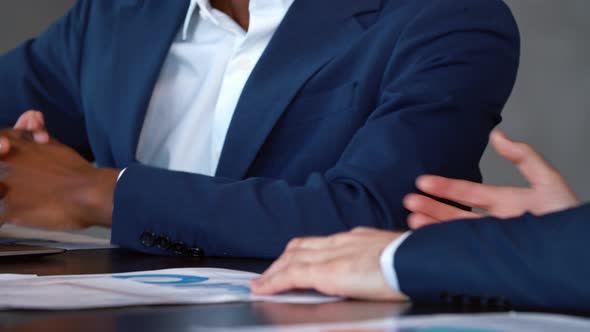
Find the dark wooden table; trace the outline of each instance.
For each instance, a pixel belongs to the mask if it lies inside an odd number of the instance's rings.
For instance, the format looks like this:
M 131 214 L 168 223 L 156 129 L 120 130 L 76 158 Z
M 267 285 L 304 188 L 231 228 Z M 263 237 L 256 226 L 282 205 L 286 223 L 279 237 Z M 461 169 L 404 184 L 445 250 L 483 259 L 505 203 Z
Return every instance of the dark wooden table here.
M 286 324 L 350 321 L 380 318 L 406 314 L 412 311 L 409 304 L 345 301 L 341 302 L 317 305 L 304 305 L 261 303 L 240 303 L 209 305 L 134 307 L 127 308 L 71 311 L 0 311 L 0 331 L 163 331 L 189 331 L 194 325 L 219 326 Z M 210 258 L 198 259 L 152 256 L 135 253 L 121 249 L 74 251 L 52 256 L 23 258 L 0 258 L 0 273 L 10 273 L 48 275 L 114 273 L 184 267 L 209 267 L 233 269 L 260 273 L 269 266 L 271 261 L 244 259 Z
M 158 331 L 194 331 L 194 326 L 235 326 L 343 322 L 407 315 L 443 313 L 473 313 L 484 312 L 482 308 L 465 307 L 415 306 L 409 304 L 351 301 L 315 305 L 304 305 L 265 303 L 239 303 L 208 305 L 128 307 L 127 308 L 71 311 L 0 311 L 0 332 L 11 331 L 137 331 L 143 332 Z M 271 262 L 266 260 L 213 258 L 196 259 L 145 255 L 121 249 L 72 251 L 63 254 L 41 257 L 19 258 L 0 258 L 0 273 L 10 273 L 48 275 L 116 273 L 186 267 L 209 267 L 233 269 L 260 273 L 268 267 Z M 588 317 L 588 313 L 560 312 Z M 484 310 L 489 312 L 490 308 Z

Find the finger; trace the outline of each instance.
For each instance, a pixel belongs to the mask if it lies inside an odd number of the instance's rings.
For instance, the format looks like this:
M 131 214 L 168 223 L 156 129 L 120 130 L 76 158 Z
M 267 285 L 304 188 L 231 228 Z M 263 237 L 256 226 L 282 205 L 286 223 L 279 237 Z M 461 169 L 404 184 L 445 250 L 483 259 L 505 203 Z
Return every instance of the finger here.
M 5 137 L 0 137 L 0 156 L 5 156 L 10 150 L 10 141 Z
M 375 232 L 378 231 L 378 230 L 374 228 L 361 226 L 362 227 L 357 227 L 352 230 L 351 233 L 354 234 L 370 234 Z
M 326 246 L 328 241 L 328 237 L 306 237 L 302 238 L 296 238 L 290 241 L 286 247 L 285 252 L 290 250 L 301 249 L 313 249 L 322 248 Z
M 343 232 L 328 236 L 316 237 L 297 238 L 289 242 L 287 246 L 286 251 L 294 249 L 322 249 L 333 248 L 337 246 L 350 241 L 353 239 L 352 232 Z
M 427 216 L 431 219 L 437 222 L 441 222 L 460 219 L 473 218 L 479 217 L 478 214 L 466 211 L 450 205 L 442 203 L 424 195 L 410 194 L 405 197 L 403 204 L 406 208 L 412 212 Z M 420 221 L 426 221 L 423 217 Z
M 319 250 L 313 249 L 298 249 L 288 250 L 263 273 L 263 276 L 271 275 L 284 268 L 289 265 L 303 263 L 320 263 L 342 255 L 342 252 L 347 248 L 323 249 Z
M 49 143 L 50 139 L 50 138 L 49 134 L 45 131 L 38 131 L 33 133 L 33 137 L 35 142 L 40 144 L 44 144 Z
M 440 221 L 429 216 L 419 213 L 412 213 L 408 216 L 407 220 L 408 226 L 413 230 L 417 230 L 417 229 L 431 225 L 440 223 Z
M 44 118 L 41 112 L 30 110 L 31 111 L 24 112 L 19 118 L 16 123 L 14 127 L 16 129 L 34 131 L 40 130 L 44 130 Z
M 299 249 L 288 249 L 276 260 L 272 263 L 268 269 L 266 269 L 262 276 L 266 276 L 271 275 L 275 273 L 291 263 L 294 259 L 294 257 L 296 254 L 297 250 L 301 250 Z
M 14 129 L 25 130 L 32 133 L 31 138 L 36 142 L 42 144 L 48 143 L 50 139 L 48 134 L 45 128 L 45 124 L 44 117 L 42 113 L 38 111 L 27 111 L 20 116 L 16 123 Z
M 39 111 L 34 111 L 33 116 L 37 121 L 36 120 L 37 125 L 38 125 L 43 129 L 45 129 L 45 121 L 43 113 Z
M 325 278 L 325 276 L 321 276 L 316 274 L 317 269 L 311 263 L 299 263 L 297 264 L 293 264 L 271 275 L 261 277 L 252 281 L 251 286 L 253 292 L 262 295 L 271 295 L 295 289 L 310 289 L 315 288 L 316 283 L 321 282 L 320 278 Z
M 304 249 L 309 245 L 306 243 L 320 242 L 325 241 L 327 237 L 308 237 L 306 238 L 295 238 L 290 241 L 287 245 L 284 251 L 279 258 L 274 261 L 270 266 L 262 275 L 268 275 L 273 273 L 279 269 L 283 266 L 289 263 L 297 251 Z M 308 249 L 313 249 L 310 245 Z
M 25 111 L 17 120 L 17 121 L 14 126 L 14 129 L 25 130 L 26 130 L 28 126 L 29 116 L 26 116 L 26 112 Z
M 500 155 L 514 164 L 528 181 L 533 185 L 550 184 L 556 181 L 562 181 L 562 178 L 558 171 L 549 164 L 536 150 L 526 143 L 518 142 L 513 141 L 500 131 L 494 131 L 490 137 L 491 143 Z
M 471 207 L 484 209 L 488 209 L 496 204 L 497 201 L 502 198 L 500 188 L 463 180 L 452 179 L 436 176 L 426 175 L 418 178 L 416 182 L 417 188 L 425 193 L 429 194 L 436 197 L 452 201 Z

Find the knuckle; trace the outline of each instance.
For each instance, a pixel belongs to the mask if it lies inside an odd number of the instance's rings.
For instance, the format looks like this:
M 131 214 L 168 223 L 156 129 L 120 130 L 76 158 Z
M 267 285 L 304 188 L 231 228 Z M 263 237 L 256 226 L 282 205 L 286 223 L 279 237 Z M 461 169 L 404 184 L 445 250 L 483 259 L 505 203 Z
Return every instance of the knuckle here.
M 364 233 L 370 231 L 371 229 L 367 227 L 363 226 L 357 226 L 359 227 L 355 227 L 352 231 L 352 232 L 357 233 Z
M 324 264 L 325 269 L 331 273 L 332 273 L 336 274 L 344 269 L 344 267 L 341 260 L 335 259 L 329 261 Z
M 327 240 L 329 245 L 332 246 L 337 245 L 342 242 L 342 235 L 338 234 L 330 236 Z
M 340 233 L 335 235 L 334 236 L 334 243 L 339 244 L 345 243 L 348 242 L 353 238 L 355 234 L 349 233 Z
M 518 144 L 519 147 L 522 151 L 524 153 L 527 155 L 534 154 L 535 152 L 534 148 L 530 145 L 528 143 L 520 142 Z
M 349 233 L 340 233 L 333 235 L 333 238 L 336 240 L 342 240 L 346 239 L 349 235 Z
M 292 260 L 294 255 L 292 251 L 287 251 L 283 253 L 279 259 L 279 261 L 286 262 L 288 262 Z
M 300 246 L 302 242 L 302 239 L 300 238 L 295 238 L 291 240 L 290 240 L 287 246 L 288 249 L 291 249 L 296 248 Z

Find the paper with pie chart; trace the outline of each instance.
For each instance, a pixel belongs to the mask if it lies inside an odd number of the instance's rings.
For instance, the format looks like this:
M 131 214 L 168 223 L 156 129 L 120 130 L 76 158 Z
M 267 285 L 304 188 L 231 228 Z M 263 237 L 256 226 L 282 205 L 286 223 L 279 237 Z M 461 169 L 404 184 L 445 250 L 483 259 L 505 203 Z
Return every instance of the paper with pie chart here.
M 44 277 L 25 275 L 10 275 L 10 278 L 3 278 L 0 274 L 0 295 L 0 309 L 29 309 L 52 310 L 84 309 L 146 305 L 222 303 L 263 301 L 287 303 L 321 303 L 339 300 L 338 298 L 329 297 L 314 293 L 292 293 L 273 296 L 256 296 L 251 293 L 249 287 L 250 281 L 259 275 L 253 273 L 221 269 L 197 268 L 185 268 L 115 274 L 51 276 Z

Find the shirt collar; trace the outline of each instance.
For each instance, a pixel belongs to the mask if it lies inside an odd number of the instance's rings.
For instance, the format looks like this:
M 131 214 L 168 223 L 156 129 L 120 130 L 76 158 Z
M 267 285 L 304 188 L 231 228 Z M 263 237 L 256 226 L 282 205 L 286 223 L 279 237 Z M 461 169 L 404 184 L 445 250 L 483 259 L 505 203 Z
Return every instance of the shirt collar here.
M 184 21 L 182 33 L 182 39 L 186 41 L 189 27 L 194 16 L 194 12 L 198 6 L 200 11 L 199 13 L 201 17 L 208 19 L 217 24 L 217 20 L 213 14 L 213 9 L 209 0 L 190 0 L 190 4 Z M 252 12 L 257 10 L 272 9 L 277 9 L 286 12 L 295 0 L 250 0 L 250 11 Z

